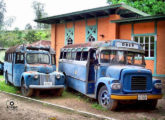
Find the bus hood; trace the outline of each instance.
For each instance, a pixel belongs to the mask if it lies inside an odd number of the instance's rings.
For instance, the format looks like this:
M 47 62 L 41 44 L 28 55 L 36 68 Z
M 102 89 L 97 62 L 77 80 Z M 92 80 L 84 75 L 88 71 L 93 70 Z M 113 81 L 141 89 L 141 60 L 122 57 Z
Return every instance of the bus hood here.
M 138 70 L 145 71 L 150 71 L 141 66 L 137 66 L 127 65 L 112 65 L 114 66 L 109 66 L 106 71 L 106 76 L 113 78 L 115 78 L 117 81 L 118 79 L 119 81 L 122 70 L 131 70 L 129 71 L 134 70 L 140 71 Z
M 26 67 L 26 71 L 36 71 L 40 73 L 44 73 L 48 74 L 52 72 L 53 72 L 53 67 L 51 65 L 41 64 L 30 64 L 32 65 L 27 65 Z

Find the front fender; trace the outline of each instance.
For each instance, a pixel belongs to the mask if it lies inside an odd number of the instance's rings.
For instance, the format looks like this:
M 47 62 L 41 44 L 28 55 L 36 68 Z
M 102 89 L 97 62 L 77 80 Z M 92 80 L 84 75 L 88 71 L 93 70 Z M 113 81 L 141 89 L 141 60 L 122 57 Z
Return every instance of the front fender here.
M 96 84 L 96 93 L 95 91 L 96 95 L 97 96 L 100 89 L 102 85 L 105 85 L 107 88 L 110 96 L 111 92 L 111 87 L 110 87 L 114 80 L 115 82 L 115 79 L 114 78 L 106 77 L 101 77 L 103 78 L 99 78 Z
M 21 83 L 23 79 L 24 81 L 24 83 L 28 86 L 33 83 L 33 84 L 37 84 L 39 82 L 36 80 L 34 80 L 34 75 L 39 73 L 35 71 L 29 71 L 27 72 L 23 72 L 21 76 L 20 85 L 21 87 Z

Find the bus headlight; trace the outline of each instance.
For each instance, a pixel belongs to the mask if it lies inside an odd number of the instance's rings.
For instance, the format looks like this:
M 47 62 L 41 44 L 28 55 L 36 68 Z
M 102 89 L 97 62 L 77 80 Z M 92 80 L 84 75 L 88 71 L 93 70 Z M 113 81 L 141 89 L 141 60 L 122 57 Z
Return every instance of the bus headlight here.
M 58 79 L 60 79 L 61 75 L 59 74 L 57 74 L 56 77 Z
M 155 83 L 154 86 L 156 89 L 161 89 L 162 88 L 162 84 L 160 83 Z
M 34 77 L 36 79 L 38 79 L 39 75 L 38 77 L 38 74 L 35 74 Z
M 112 89 L 116 90 L 121 89 L 121 84 L 119 83 L 112 83 L 111 86 Z

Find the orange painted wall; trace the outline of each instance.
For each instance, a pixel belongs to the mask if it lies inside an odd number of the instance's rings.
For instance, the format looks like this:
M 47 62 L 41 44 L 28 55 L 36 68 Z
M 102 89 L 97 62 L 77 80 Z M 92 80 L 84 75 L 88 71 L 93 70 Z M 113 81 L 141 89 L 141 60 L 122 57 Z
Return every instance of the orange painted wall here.
M 109 40 L 113 40 L 118 38 L 118 25 L 115 23 L 113 23 L 109 22 Z M 120 16 L 115 14 L 114 15 L 110 15 L 109 18 L 110 22 L 112 20 L 116 20 L 120 19 Z
M 57 25 L 53 24 L 51 26 L 51 46 L 54 50 L 55 48 L 55 34 L 56 36 L 55 32 L 56 26 Z
M 57 24 L 56 27 L 55 35 L 56 33 L 55 38 L 56 44 L 55 42 L 56 49 L 55 47 L 56 55 L 56 64 L 58 67 L 58 62 L 60 54 L 60 47 L 61 49 L 64 45 L 65 37 L 65 24 Z
M 155 26 L 154 22 L 146 22 L 144 23 L 135 23 L 134 26 L 134 34 L 141 34 L 150 33 L 154 33 L 155 32 L 155 28 L 154 30 Z
M 165 63 L 164 65 L 165 59 L 165 21 L 158 21 L 157 26 L 157 74 L 165 74 Z
M 131 36 L 132 26 L 131 24 L 123 24 L 119 26 L 119 39 L 126 39 L 131 40 Z
M 91 19 L 87 20 L 87 25 L 89 26 L 96 25 L 96 19 Z
M 154 60 L 145 60 L 146 62 L 146 68 L 151 70 L 153 74 L 154 70 Z
M 74 23 L 72 22 L 68 22 L 66 25 L 67 28 L 72 28 Z
M 109 34 L 109 29 L 110 25 L 108 24 L 110 24 L 109 19 L 109 17 L 104 17 L 102 18 L 98 18 L 98 34 L 97 38 L 98 36 L 98 41 L 102 41 L 109 40 L 110 39 Z M 101 35 L 104 35 L 104 37 L 99 36 Z
M 77 44 L 81 43 L 85 43 L 85 20 L 81 20 L 83 21 L 79 21 L 75 22 L 75 31 L 74 36 L 75 34 L 74 39 L 74 43 Z

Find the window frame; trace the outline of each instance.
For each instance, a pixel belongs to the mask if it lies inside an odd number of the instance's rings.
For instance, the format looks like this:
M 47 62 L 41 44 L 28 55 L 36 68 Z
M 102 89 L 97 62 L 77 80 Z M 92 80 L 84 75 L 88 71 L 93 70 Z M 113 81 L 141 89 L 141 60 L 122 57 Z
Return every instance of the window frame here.
M 143 47 L 144 51 L 145 49 L 146 40 L 145 42 L 146 38 L 147 36 L 148 38 L 148 44 L 147 42 L 148 46 L 148 51 L 147 49 L 148 53 L 148 56 L 143 57 L 147 60 L 148 59 L 149 60 L 153 60 L 156 55 L 155 54 L 155 42 L 157 38 L 156 35 L 136 35 L 132 36 L 132 41 L 133 41 L 137 42 L 137 41 L 135 41 L 136 36 L 138 39 L 138 41 L 139 44 L 141 40 L 139 39 L 142 38 L 143 38 L 143 43 L 141 43 L 145 46 Z M 154 45 L 153 50 L 154 54 L 155 55 L 151 56 L 151 47 L 152 43 L 151 45 L 151 40 L 152 36 L 154 38 L 153 45 Z M 139 58 L 134 58 L 137 59 Z
M 15 55 L 15 64 L 25 64 L 25 54 L 23 53 L 17 52 Z M 23 56 L 23 60 L 22 61 L 24 62 L 18 62 L 17 58 L 19 57 L 17 56 L 18 54 L 20 59 L 22 54 Z

